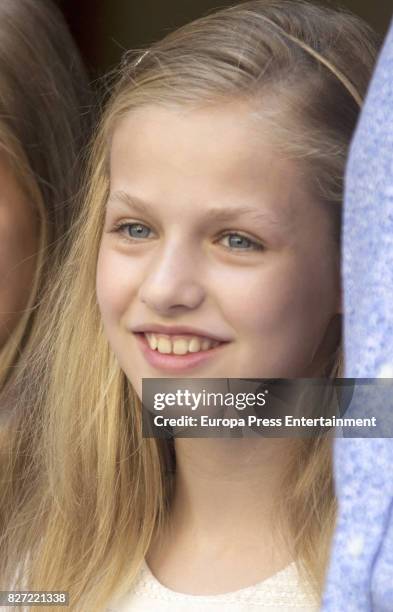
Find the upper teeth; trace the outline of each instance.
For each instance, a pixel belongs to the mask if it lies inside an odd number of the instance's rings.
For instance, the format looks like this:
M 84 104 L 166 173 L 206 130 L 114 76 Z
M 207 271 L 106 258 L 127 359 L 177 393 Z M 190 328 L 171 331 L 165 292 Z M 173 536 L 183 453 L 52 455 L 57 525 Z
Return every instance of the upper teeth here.
M 189 352 L 193 354 L 202 350 L 206 350 L 213 348 L 220 343 L 211 339 L 192 336 L 188 337 L 182 336 L 176 336 L 160 335 L 152 333 L 145 333 L 149 345 L 152 350 L 156 350 L 161 353 L 168 354 L 184 355 Z

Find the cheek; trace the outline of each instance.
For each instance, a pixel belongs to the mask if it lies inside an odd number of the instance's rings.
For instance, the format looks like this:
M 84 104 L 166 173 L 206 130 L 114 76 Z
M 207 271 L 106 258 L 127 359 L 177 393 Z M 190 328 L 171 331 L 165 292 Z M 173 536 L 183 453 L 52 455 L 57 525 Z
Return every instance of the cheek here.
M 138 280 L 141 272 L 141 266 L 131 258 L 123 255 L 107 245 L 104 239 L 101 245 L 97 263 L 96 286 L 97 299 L 103 321 L 105 326 L 121 325 L 124 317 L 134 300 L 138 290 L 139 282 Z
M 118 259 L 112 252 L 101 245 L 97 263 L 96 286 L 97 300 L 104 323 L 117 320 L 121 313 L 125 299 L 124 273 L 121 264 Z
M 321 283 L 321 274 L 310 266 L 292 259 L 284 259 L 280 262 L 275 262 L 262 268 L 257 273 L 254 269 L 242 277 L 241 282 L 226 283 L 221 285 L 221 293 L 227 316 L 234 328 L 252 344 L 254 339 L 266 338 L 271 342 L 287 341 L 291 339 L 296 340 L 309 336 L 318 335 L 331 314 L 332 304 L 332 292 L 331 283 Z
M 0 264 L 3 270 L 13 271 L 12 269 L 20 266 L 23 268 L 26 259 L 34 255 L 38 249 L 40 226 L 40 222 L 29 204 L 23 201 L 14 199 L 4 203 L 0 201 Z
M 29 299 L 33 280 L 36 268 L 36 252 L 38 248 L 39 232 L 39 221 L 25 202 L 10 201 L 5 204 L 1 203 L 0 210 L 0 342 L 4 343 L 6 335 L 11 331 L 18 320 Z

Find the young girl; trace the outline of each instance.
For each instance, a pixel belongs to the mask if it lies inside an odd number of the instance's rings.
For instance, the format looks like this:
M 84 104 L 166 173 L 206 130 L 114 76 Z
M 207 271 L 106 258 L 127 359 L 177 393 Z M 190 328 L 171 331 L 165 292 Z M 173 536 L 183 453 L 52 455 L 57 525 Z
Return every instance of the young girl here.
M 21 354 L 34 337 L 37 307 L 46 285 L 63 258 L 65 249 L 64 237 L 69 227 L 75 207 L 73 199 L 76 192 L 80 163 L 78 156 L 87 134 L 90 97 L 85 73 L 76 48 L 58 8 L 44 0 L 2 0 L 0 8 L 0 345 L 0 393 L 13 373 Z
M 318 609 L 335 518 L 329 439 L 177 439 L 173 442 L 142 437 L 141 384 L 142 377 L 235 378 L 340 376 L 340 206 L 345 158 L 374 61 L 375 47 L 369 28 L 353 16 L 295 1 L 254 1 L 214 13 L 178 30 L 143 53 L 126 57 L 92 152 L 89 189 L 72 250 L 42 314 L 40 350 L 28 357 L 19 384 L 13 441 L 3 463 L 1 585 L 69 591 L 71 610 L 194 610 Z

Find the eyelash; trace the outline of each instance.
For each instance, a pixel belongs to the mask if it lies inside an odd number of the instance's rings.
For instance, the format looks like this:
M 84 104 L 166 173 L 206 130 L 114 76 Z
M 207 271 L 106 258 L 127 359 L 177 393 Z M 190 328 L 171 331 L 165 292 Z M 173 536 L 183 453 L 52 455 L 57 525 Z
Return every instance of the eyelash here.
M 226 246 L 227 249 L 233 251 L 262 251 L 266 248 L 263 245 L 257 242 L 245 235 L 239 232 L 226 232 L 221 235 L 219 239 L 220 241 L 224 238 L 230 237 L 234 236 L 239 237 L 247 241 L 251 245 L 251 249 L 250 247 L 242 249 L 243 248 L 231 248 L 230 246 Z
M 240 232 L 229 232 L 222 233 L 218 239 L 218 241 L 226 237 L 235 236 L 239 237 L 247 241 L 252 247 L 243 249 L 241 248 L 238 249 L 227 246 L 225 248 L 232 251 L 262 251 L 266 248 L 261 244 Z M 126 234 L 126 228 L 134 226 L 140 226 L 144 228 L 151 229 L 143 223 L 135 222 L 128 222 L 126 223 L 120 223 L 114 227 L 113 232 L 116 233 L 121 234 L 124 239 L 128 241 L 138 241 L 139 239 Z
M 125 229 L 130 227 L 133 226 L 140 226 L 144 228 L 146 228 L 150 230 L 150 228 L 144 224 L 139 222 L 128 222 L 126 223 L 120 223 L 114 226 L 113 231 L 115 233 L 121 234 L 127 241 L 134 240 L 138 240 L 137 238 L 133 238 L 133 237 L 129 235 L 127 237 L 125 230 Z

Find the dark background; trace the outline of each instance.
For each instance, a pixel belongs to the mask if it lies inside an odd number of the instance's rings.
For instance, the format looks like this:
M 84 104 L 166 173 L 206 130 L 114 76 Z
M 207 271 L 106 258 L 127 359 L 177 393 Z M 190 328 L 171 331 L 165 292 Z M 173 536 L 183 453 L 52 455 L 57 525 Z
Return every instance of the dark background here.
M 170 31 L 217 8 L 235 4 L 237 0 L 69 0 L 56 0 L 66 18 L 92 76 L 97 77 L 116 65 L 124 50 L 143 46 L 157 40 Z M 381 34 L 385 34 L 393 13 L 393 0 L 329 0 L 325 0 L 324 4 L 344 7 L 364 18 Z

